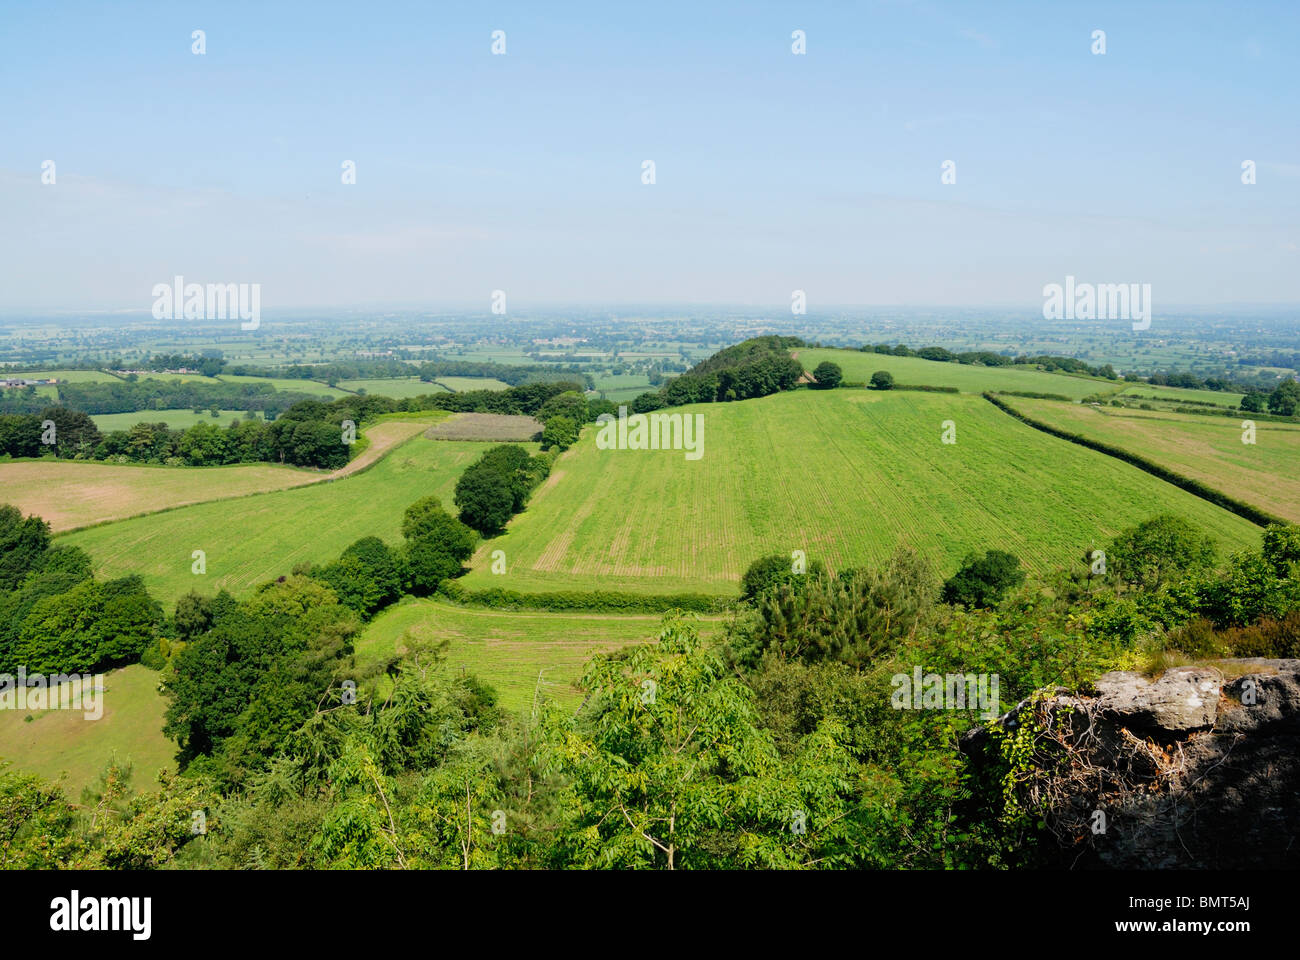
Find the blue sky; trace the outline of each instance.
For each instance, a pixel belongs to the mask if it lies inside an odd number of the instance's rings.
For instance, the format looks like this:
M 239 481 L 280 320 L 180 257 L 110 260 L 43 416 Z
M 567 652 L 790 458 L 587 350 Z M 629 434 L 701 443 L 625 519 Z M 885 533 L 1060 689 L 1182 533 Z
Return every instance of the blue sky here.
M 152 285 L 180 274 L 192 282 L 260 282 L 264 306 L 486 305 L 493 289 L 505 289 L 512 308 L 559 303 L 696 302 L 781 307 L 803 288 L 811 310 L 832 305 L 1039 304 L 1042 286 L 1071 274 L 1087 282 L 1151 282 L 1156 305 L 1300 301 L 1300 3 L 820 3 L 816 4 L 32 3 L 9 0 L 0 9 L 0 309 L 148 309 Z M 506 31 L 507 55 L 491 55 L 491 32 Z M 806 31 L 807 55 L 791 54 L 792 30 Z M 356 161 L 357 184 L 340 184 L 342 161 Z M 1106 55 L 1091 54 L 1092 30 L 1106 31 Z M 1257 163 L 1257 184 L 1240 183 L 1244 159 Z M 191 53 L 192 30 L 206 31 L 206 55 Z M 41 185 L 41 162 L 53 159 L 57 183 Z M 957 183 L 939 182 L 944 160 L 956 162 Z M 640 183 L 645 159 L 656 162 L 656 184 Z

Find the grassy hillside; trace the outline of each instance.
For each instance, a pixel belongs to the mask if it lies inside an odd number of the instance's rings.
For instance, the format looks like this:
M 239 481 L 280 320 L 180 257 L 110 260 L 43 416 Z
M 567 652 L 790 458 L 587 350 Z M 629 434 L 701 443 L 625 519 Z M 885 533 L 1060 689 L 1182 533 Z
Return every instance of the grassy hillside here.
M 42 516 L 58 532 L 185 505 L 232 498 L 316 483 L 332 477 L 337 479 L 362 470 L 397 445 L 426 428 L 427 421 L 442 419 L 446 414 L 416 414 L 417 423 L 391 420 L 366 426 L 364 433 L 365 446 L 347 465 L 332 473 L 273 464 L 246 464 L 217 467 L 172 467 L 142 464 L 121 465 L 95 462 L 48 459 L 0 463 L 0 502 L 13 503 L 25 512 Z
M 569 614 L 509 611 L 462 607 L 436 600 L 408 598 L 377 616 L 357 644 L 358 663 L 364 664 L 404 651 L 408 641 L 450 641 L 449 664 L 462 668 L 489 683 L 498 691 L 503 705 L 515 711 L 530 707 L 542 671 L 541 689 L 546 696 L 564 703 L 575 703 L 579 694 L 574 684 L 581 676 L 584 663 L 594 653 L 657 637 L 662 619 L 657 616 L 616 616 L 604 614 Z M 700 624 L 702 634 L 712 632 L 716 620 Z
M 762 554 L 800 549 L 836 568 L 883 560 L 900 541 L 908 541 L 950 573 L 969 549 L 1001 548 L 1015 553 L 1035 572 L 1070 562 L 1125 527 L 1165 510 L 1183 514 L 1233 548 L 1258 544 L 1258 530 L 1243 520 L 1121 462 L 1026 427 L 978 396 L 839 390 L 791 392 L 752 401 L 681 408 L 704 416 L 704 457 L 692 463 L 679 451 L 597 450 L 593 428 L 558 461 L 551 477 L 503 535 L 482 545 L 463 584 L 473 588 L 501 587 L 527 591 L 569 589 L 731 593 L 749 563 Z M 490 550 L 506 553 L 507 574 L 489 573 Z M 942 423 L 956 423 L 957 444 L 941 444 Z
M 1105 380 L 1046 372 L 1025 366 L 987 367 L 838 349 L 802 349 L 795 352 L 800 363 L 810 372 L 822 361 L 832 361 L 842 368 L 845 380 L 856 382 L 868 382 L 875 371 L 884 370 L 890 372 L 897 383 L 954 387 L 963 392 L 978 393 L 989 390 L 1021 391 L 1058 394 L 1078 399 L 1098 393 L 1109 393 L 1119 390 L 1123 384 Z
M 94 784 L 107 763 L 114 758 L 133 765 L 132 787 L 142 791 L 152 787 L 159 769 L 175 770 L 176 745 L 163 736 L 162 729 L 166 700 L 157 689 L 160 673 L 135 664 L 105 674 L 102 717 L 88 721 L 82 711 L 48 710 L 33 714 L 26 711 L 0 711 L 0 757 L 13 763 L 15 768 L 53 779 L 66 772 L 65 789 L 75 801 L 83 787 Z
M 1008 397 L 1007 402 L 1025 415 L 1049 425 L 1120 447 L 1292 522 L 1300 522 L 1300 427 L 1259 421 L 1254 445 L 1242 443 L 1241 419 L 1088 406 Z
M 1173 403 L 1208 403 L 1218 406 L 1234 408 L 1239 406 L 1243 398 L 1242 393 L 1190 389 L 1144 384 L 1130 384 L 1122 391 L 1121 396 L 1127 399 L 1152 399 Z
M 320 472 L 269 464 L 254 464 L 219 467 L 191 468 L 136 464 L 121 465 L 92 462 L 45 459 L 0 464 L 0 500 L 45 518 L 56 532 L 178 505 L 284 488 L 320 480 Z
M 142 573 L 149 590 L 167 606 L 192 588 L 210 594 L 224 587 L 239 596 L 257 584 L 289 572 L 297 562 L 328 562 L 358 538 L 373 534 L 395 543 L 400 537 L 400 520 L 405 507 L 423 495 L 437 495 L 449 506 L 455 482 L 465 467 L 482 453 L 484 444 L 458 441 L 437 441 L 418 437 L 392 451 L 370 469 L 330 482 L 221 502 L 204 503 L 70 533 L 58 539 L 85 548 L 103 577 Z M 191 573 L 192 550 L 205 550 L 208 571 L 202 577 Z M 419 432 L 422 424 L 392 424 Z

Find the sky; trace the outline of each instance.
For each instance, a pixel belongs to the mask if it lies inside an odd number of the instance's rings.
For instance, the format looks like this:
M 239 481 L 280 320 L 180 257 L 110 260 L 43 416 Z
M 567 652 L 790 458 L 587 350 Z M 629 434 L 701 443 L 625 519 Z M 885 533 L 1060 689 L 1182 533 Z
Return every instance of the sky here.
M 494 290 L 505 290 L 511 307 L 662 302 L 788 307 L 794 290 L 804 290 L 810 312 L 832 305 L 1036 305 L 1049 282 L 1151 283 L 1154 304 L 1300 303 L 1300 3 L 670 3 L 243 3 L 44 3 L 4 0 L 0 12 L 0 312 L 149 310 L 152 288 L 181 274 L 188 283 L 260 283 L 262 307 L 461 306 L 486 310 Z M 1093 54 L 1093 31 L 1105 31 L 1105 54 Z M 355 162 L 356 183 L 342 183 L 343 162 Z M 496 30 L 505 31 L 505 55 L 491 52 Z M 793 53 L 793 31 L 804 31 L 806 54 Z M 1245 160 L 1255 163 L 1255 184 L 1241 183 Z M 204 30 L 205 53 L 193 53 L 193 30 Z M 54 184 L 41 182 L 45 161 L 54 161 Z M 643 162 L 654 161 L 654 184 L 643 183 Z M 955 183 L 942 183 L 944 161 L 954 163 Z

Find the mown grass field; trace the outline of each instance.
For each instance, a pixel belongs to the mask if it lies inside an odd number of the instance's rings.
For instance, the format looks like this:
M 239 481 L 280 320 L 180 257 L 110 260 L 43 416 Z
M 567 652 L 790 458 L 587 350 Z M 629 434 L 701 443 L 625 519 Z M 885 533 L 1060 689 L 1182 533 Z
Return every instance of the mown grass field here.
M 617 403 L 628 402 L 643 393 L 656 389 L 650 385 L 647 375 L 639 374 L 609 374 L 596 377 L 595 382 L 595 389 L 603 394 L 604 398 Z
M 95 414 L 92 418 L 101 432 L 110 432 L 116 430 L 128 430 L 135 425 L 142 422 L 155 423 L 162 422 L 174 429 L 184 429 L 199 423 L 211 423 L 225 427 L 233 420 L 242 420 L 245 416 L 245 411 L 220 410 L 218 418 L 213 418 L 208 410 L 195 414 L 192 409 L 169 409 L 167 410 L 151 410 L 128 413 L 106 414 Z M 261 419 L 262 415 L 259 411 L 256 416 Z
M 978 393 L 989 390 L 1052 393 L 1078 399 L 1098 393 L 1111 393 L 1119 390 L 1123 384 L 1111 381 L 1046 372 L 1022 366 L 987 367 L 838 349 L 800 349 L 795 352 L 800 363 L 811 373 L 821 361 L 832 361 L 841 367 L 845 381 L 868 383 L 873 373 L 880 370 L 888 370 L 899 384 L 955 387 L 961 392 Z
M 1244 520 L 1116 460 L 1031 429 L 978 397 L 904 392 L 802 390 L 751 401 L 680 408 L 704 416 L 704 457 L 692 463 L 679 451 L 599 450 L 590 426 L 502 536 L 483 543 L 463 584 L 472 588 L 502 587 L 525 591 L 571 589 L 732 594 L 744 569 L 758 556 L 801 549 L 835 569 L 882 561 L 903 541 L 914 546 L 949 574 L 970 549 L 1000 548 L 1014 553 L 1035 573 L 1077 561 L 1085 549 L 1105 542 L 1122 529 L 1163 511 L 1180 512 L 1232 549 L 1258 544 L 1259 530 Z M 491 550 L 505 550 L 508 573 L 493 576 L 488 569 Z M 956 423 L 957 444 L 940 443 L 945 420 Z
M 1263 421 L 1256 423 L 1255 444 L 1243 444 L 1242 418 L 1198 415 L 1069 404 L 1021 398 L 1005 398 L 1009 405 L 1035 420 L 1142 455 L 1181 474 L 1203 482 L 1220 491 L 1290 521 L 1300 522 L 1300 427 Z
M 175 506 L 289 487 L 321 480 L 322 473 L 269 464 L 256 464 L 198 468 L 172 467 L 136 464 L 122 465 L 80 461 L 61 461 L 52 459 L 0 463 L 0 502 L 11 503 L 27 513 L 42 516 L 56 532 Z
M 55 533 L 184 505 L 238 497 L 311 484 L 356 473 L 446 414 L 424 415 L 413 422 L 389 420 L 364 427 L 365 445 L 347 465 L 331 473 L 268 463 L 207 467 L 173 467 L 143 464 L 116 464 L 48 459 L 0 463 L 0 500 L 47 519 Z
M 140 572 L 152 594 L 169 608 L 179 596 L 193 589 L 210 595 L 223 588 L 240 597 L 256 585 L 287 573 L 299 562 L 324 563 L 336 558 L 344 548 L 363 536 L 374 535 L 397 544 L 403 510 L 425 494 L 439 496 L 450 509 L 453 487 L 461 472 L 486 449 L 481 443 L 431 440 L 417 436 L 383 456 L 372 467 L 334 481 L 229 500 L 204 503 L 77 531 L 58 538 L 58 542 L 79 545 L 92 557 L 98 574 L 107 578 Z M 206 575 L 190 572 L 194 550 L 206 551 Z M 427 424 L 391 423 L 418 434 Z
M 401 399 L 423 395 L 447 392 L 446 388 L 438 384 L 420 380 L 417 376 L 408 378 L 366 379 L 339 381 L 338 386 L 349 391 L 358 392 L 364 390 L 367 395 L 383 396 Z
M 198 373 L 188 374 L 157 372 L 150 372 L 138 375 L 140 380 L 153 380 L 175 382 L 191 382 L 214 383 L 219 381 L 215 378 L 206 376 Z
M 440 377 L 435 382 L 452 392 L 465 392 L 479 390 L 504 390 L 509 388 L 509 384 L 494 378 L 460 377 Z
M 1197 390 L 1146 384 L 1130 384 L 1119 395 L 1126 399 L 1144 399 L 1153 398 L 1157 400 L 1172 403 L 1208 403 L 1218 406 L 1234 408 L 1239 406 L 1243 397 L 1241 393 L 1206 390 Z
M 221 374 L 217 379 L 224 382 L 235 383 L 264 383 L 269 384 L 277 391 L 306 393 L 326 397 L 331 399 L 347 395 L 347 391 L 341 390 L 313 380 L 256 377 L 225 374 Z
M 7 374 L 0 373 L 0 378 L 8 376 L 15 376 L 27 379 L 44 379 L 53 378 L 66 382 L 72 383 L 116 381 L 122 379 L 106 372 L 95 370 L 84 371 L 78 370 L 55 370 L 53 371 L 44 371 L 13 373 Z
M 166 701 L 157 688 L 161 674 L 139 665 L 131 665 L 105 674 L 102 717 L 87 721 L 83 712 L 66 710 L 26 711 L 0 710 L 0 758 L 11 762 L 16 769 L 54 779 L 66 774 L 63 783 L 67 795 L 76 802 L 84 787 L 95 784 L 104 767 L 113 759 L 133 765 L 132 788 L 144 792 L 154 787 L 159 769 L 175 770 L 176 745 L 161 734 Z
M 448 663 L 455 669 L 461 668 L 491 684 L 498 692 L 502 705 L 512 710 L 529 710 L 540 679 L 540 691 L 546 696 L 564 704 L 575 704 L 581 696 L 576 686 L 586 661 L 595 653 L 657 638 L 661 625 L 660 616 L 525 612 L 459 606 L 434 599 L 407 598 L 376 616 L 356 645 L 358 664 L 365 665 L 405 651 L 410 643 L 450 641 Z M 721 621 L 714 619 L 701 622 L 701 635 L 713 634 Z

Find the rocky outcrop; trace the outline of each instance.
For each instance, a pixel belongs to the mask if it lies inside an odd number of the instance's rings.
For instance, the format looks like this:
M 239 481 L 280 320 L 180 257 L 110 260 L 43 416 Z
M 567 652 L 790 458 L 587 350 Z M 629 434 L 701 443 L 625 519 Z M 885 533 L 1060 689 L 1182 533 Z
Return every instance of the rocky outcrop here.
M 1042 847 L 1049 862 L 1064 866 L 1128 869 L 1222 869 L 1300 866 L 1300 660 L 1250 659 L 1171 669 L 1154 679 L 1127 672 L 1106 674 L 1086 694 L 1055 690 L 1025 701 L 987 728 L 971 731 L 962 744 L 977 765 L 995 763 L 991 743 L 1011 732 L 1032 745 L 1031 761 L 1017 772 L 1015 795 L 1022 807 L 1045 825 Z

